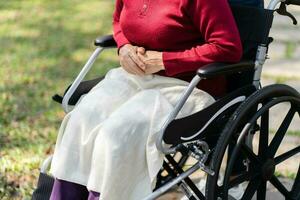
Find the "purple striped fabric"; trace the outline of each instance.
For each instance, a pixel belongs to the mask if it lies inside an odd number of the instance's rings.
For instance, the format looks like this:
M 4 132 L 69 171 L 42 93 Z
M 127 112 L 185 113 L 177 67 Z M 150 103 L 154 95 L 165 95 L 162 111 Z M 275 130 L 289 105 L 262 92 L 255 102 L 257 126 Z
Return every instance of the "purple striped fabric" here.
M 63 180 L 55 179 L 52 191 L 50 198 L 50 200 L 99 200 L 99 196 L 100 194 L 98 192 L 88 191 L 86 187 L 85 186 Z

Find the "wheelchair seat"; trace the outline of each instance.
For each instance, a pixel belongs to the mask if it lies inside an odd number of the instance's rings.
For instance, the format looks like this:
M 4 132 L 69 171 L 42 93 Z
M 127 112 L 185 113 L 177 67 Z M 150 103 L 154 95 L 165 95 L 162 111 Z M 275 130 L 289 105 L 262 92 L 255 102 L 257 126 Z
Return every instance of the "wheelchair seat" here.
M 221 131 L 224 127 L 229 118 L 232 114 L 235 109 L 250 95 L 256 91 L 256 88 L 252 85 L 248 85 L 237 90 L 233 92 L 218 100 L 210 106 L 198 112 L 183 118 L 177 119 L 171 122 L 165 131 L 164 139 L 165 143 L 175 145 L 182 143 L 201 139 L 202 140 L 209 140 L 209 138 L 215 138 Z

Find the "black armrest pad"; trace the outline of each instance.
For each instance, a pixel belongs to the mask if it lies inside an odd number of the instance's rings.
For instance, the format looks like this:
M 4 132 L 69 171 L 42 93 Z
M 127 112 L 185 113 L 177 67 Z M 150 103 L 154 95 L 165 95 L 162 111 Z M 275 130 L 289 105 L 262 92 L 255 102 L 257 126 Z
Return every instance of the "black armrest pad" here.
M 76 89 L 74 93 L 70 98 L 68 104 L 70 105 L 74 105 L 77 103 L 81 96 L 87 93 L 96 85 L 101 81 L 103 80 L 104 76 L 102 76 L 100 77 L 95 79 L 84 81 L 79 84 L 77 89 Z M 65 91 L 63 96 L 56 94 L 52 97 L 53 100 L 61 104 L 63 100 L 64 95 L 65 95 L 71 86 L 70 84 L 67 89 Z
M 112 35 L 105 35 L 107 36 L 103 36 L 96 38 L 95 43 L 94 41 L 95 46 L 104 47 L 108 48 L 109 47 L 117 47 L 117 45 Z
M 74 93 L 70 98 L 68 104 L 71 105 L 75 105 L 82 95 L 86 94 L 96 85 L 101 81 L 102 81 L 104 77 L 102 75 L 101 77 L 94 79 L 81 82 L 78 87 Z M 66 90 L 64 94 L 65 95 L 68 90 L 69 89 L 71 85 L 69 85 L 69 86 Z
M 205 79 L 210 78 L 221 75 L 227 75 L 242 72 L 250 70 L 253 70 L 255 66 L 255 63 L 252 61 L 241 61 L 243 62 L 233 64 L 225 63 L 214 63 L 206 65 L 198 69 L 197 73 L 201 78 Z

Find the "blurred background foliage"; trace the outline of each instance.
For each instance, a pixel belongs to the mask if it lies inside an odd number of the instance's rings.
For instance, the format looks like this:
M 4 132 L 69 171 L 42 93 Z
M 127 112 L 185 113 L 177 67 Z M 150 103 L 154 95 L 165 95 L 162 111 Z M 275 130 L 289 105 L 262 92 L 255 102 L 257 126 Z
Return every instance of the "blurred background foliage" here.
M 39 172 L 38 168 L 43 159 L 53 152 L 57 131 L 64 115 L 60 106 L 51 100 L 51 96 L 56 93 L 62 93 L 71 82 L 84 64 L 94 49 L 93 42 L 95 38 L 112 32 L 112 14 L 115 2 L 111 0 L 91 0 L 87 1 L 73 0 L 0 0 L 0 123 L 0 199 L 29 199 L 37 180 Z M 89 77 L 97 77 L 106 73 L 110 68 L 118 65 L 117 57 L 115 50 L 108 50 L 97 61 Z

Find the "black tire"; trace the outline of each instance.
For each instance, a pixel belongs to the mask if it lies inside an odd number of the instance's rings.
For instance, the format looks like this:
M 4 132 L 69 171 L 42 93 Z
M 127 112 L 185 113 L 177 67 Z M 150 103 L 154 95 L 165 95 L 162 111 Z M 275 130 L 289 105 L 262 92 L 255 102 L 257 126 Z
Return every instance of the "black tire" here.
M 215 172 L 215 176 L 207 176 L 206 191 L 206 198 L 209 200 L 215 200 L 219 197 L 223 200 L 228 200 L 228 191 L 231 187 L 244 182 L 248 182 L 247 188 L 244 192 L 242 200 L 251 200 L 255 192 L 258 200 L 262 200 L 266 198 L 266 183 L 269 182 L 287 199 L 300 200 L 300 165 L 298 169 L 292 188 L 289 192 L 274 174 L 276 165 L 282 161 L 296 155 L 300 150 L 300 144 L 294 148 L 276 157 L 275 154 L 287 131 L 295 113 L 300 114 L 300 94 L 294 89 L 285 85 L 276 84 L 262 88 L 254 93 L 244 101 L 233 114 L 221 134 L 212 156 L 210 163 L 210 168 Z M 269 109 L 282 102 L 289 102 L 291 106 L 290 110 L 276 132 L 270 144 L 268 144 L 269 132 Z M 259 130 L 254 133 L 259 137 L 259 141 L 257 154 L 252 151 L 245 143 L 245 138 L 251 128 L 257 126 L 258 119 L 262 120 Z M 235 160 L 241 154 L 250 161 L 247 170 L 234 178 L 230 177 Z M 225 167 L 225 175 L 222 183 L 218 185 L 218 179 L 223 159 L 226 154 L 226 150 L 231 141 L 233 141 L 238 138 L 237 143 Z

